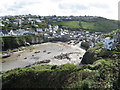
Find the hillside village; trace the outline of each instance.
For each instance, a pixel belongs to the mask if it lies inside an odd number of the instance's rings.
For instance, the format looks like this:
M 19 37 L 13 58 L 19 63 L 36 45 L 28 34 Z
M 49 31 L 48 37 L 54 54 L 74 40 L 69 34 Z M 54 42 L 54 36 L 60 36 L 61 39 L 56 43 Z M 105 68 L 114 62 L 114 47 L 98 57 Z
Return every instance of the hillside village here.
M 1 62 L 3 71 L 0 71 L 0 76 L 2 76 L 2 87 L 5 88 L 76 88 L 85 89 L 85 90 L 90 88 L 103 90 L 107 88 L 117 90 L 120 86 L 120 70 L 119 66 L 120 60 L 120 30 L 116 28 L 115 21 L 111 21 L 104 18 L 88 16 L 75 17 L 73 16 L 45 16 L 21 15 L 19 16 L 10 16 L 0 17 L 2 22 L 0 25 L 0 42 L 2 45 L 0 44 L 2 48 L 1 53 L 2 51 L 2 58 Z
M 1 55 L 0 64 L 0 88 L 4 90 L 4 89 L 9 90 L 9 88 L 14 90 L 14 88 L 18 90 L 21 89 L 41 89 L 53 89 L 57 90 L 61 89 L 80 90 L 120 90 L 120 0 L 0 0 L 0 57 Z
M 93 47 L 99 42 L 103 43 L 103 48 L 110 50 L 114 49 L 116 45 L 116 42 L 120 42 L 119 40 L 120 38 L 120 33 L 118 32 L 116 32 L 112 38 L 110 37 L 103 38 L 103 36 L 104 32 L 92 32 L 88 30 L 81 30 L 81 27 L 79 27 L 80 29 L 80 31 L 73 31 L 68 29 L 70 28 L 63 28 L 63 26 L 59 25 L 55 25 L 51 24 L 54 22 L 71 21 L 75 20 L 80 21 L 90 20 L 91 22 L 94 18 L 95 19 L 99 17 L 87 16 L 75 16 L 77 17 L 71 16 L 45 16 L 27 15 L 22 15 L 18 16 L 10 16 L 2 17 L 0 18 L 2 22 L 1 24 L 0 22 L 0 27 L 3 27 L 0 30 L 0 37 L 15 36 L 30 35 L 37 35 L 41 34 L 43 37 L 43 41 L 48 41 L 46 42 L 53 41 L 68 41 L 68 44 L 75 44 L 80 43 L 80 46 L 87 47 L 85 48 Z M 80 22 L 79 25 L 80 26 L 81 26 Z

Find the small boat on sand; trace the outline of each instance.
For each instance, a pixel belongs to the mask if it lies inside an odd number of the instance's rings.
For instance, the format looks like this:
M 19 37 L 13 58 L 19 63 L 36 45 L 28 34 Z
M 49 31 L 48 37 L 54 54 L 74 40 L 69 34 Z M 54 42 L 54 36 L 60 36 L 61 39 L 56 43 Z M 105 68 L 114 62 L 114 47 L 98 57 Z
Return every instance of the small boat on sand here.
M 6 54 L 2 55 L 2 58 L 6 58 L 12 56 L 9 54 Z

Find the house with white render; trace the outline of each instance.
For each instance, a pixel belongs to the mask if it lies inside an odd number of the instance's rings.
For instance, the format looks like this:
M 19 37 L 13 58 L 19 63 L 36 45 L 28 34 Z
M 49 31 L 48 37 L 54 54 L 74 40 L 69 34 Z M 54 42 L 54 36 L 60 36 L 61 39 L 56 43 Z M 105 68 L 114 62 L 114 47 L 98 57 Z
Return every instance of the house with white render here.
M 114 38 L 109 37 L 105 37 L 107 38 L 103 39 L 103 48 L 108 49 L 106 50 L 111 50 L 115 48 L 114 42 L 115 42 Z

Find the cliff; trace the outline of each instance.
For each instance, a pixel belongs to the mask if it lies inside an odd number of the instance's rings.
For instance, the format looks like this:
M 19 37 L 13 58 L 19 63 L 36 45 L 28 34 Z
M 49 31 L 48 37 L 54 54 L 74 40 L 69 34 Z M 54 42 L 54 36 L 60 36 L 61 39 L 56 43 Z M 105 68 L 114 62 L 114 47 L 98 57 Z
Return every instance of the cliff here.
M 10 49 L 14 49 L 20 47 L 20 46 L 24 46 L 32 44 L 36 44 L 44 42 L 43 41 L 43 36 L 41 35 L 26 35 L 22 36 L 14 36 L 4 37 L 0 38 L 0 42 L 2 46 L 2 51 Z

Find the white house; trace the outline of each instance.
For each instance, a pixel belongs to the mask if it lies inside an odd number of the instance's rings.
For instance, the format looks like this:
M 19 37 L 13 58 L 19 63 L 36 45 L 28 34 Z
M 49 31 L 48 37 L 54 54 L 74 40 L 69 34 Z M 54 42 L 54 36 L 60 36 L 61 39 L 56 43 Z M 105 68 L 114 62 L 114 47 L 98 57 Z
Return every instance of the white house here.
M 25 31 L 24 30 L 23 35 L 35 34 L 35 32 L 33 31 Z
M 1 31 L 1 36 L 11 36 L 7 33 L 10 33 L 6 30 L 1 30 L 0 33 Z
M 114 39 L 113 39 L 109 37 L 105 37 L 107 38 L 103 39 L 103 48 L 110 50 L 112 50 L 114 47 Z
M 45 33 L 44 36 L 44 38 L 47 38 L 51 36 L 47 33 Z
M 3 32 L 0 32 L 0 37 L 4 36 L 3 35 Z
M 59 28 L 59 26 L 57 25 L 53 27 L 53 30 L 58 30 Z
M 36 29 L 37 32 L 42 32 L 40 33 L 45 32 L 41 29 Z
M 23 34 L 25 31 L 25 29 L 18 29 L 16 33 L 17 35 L 18 36 L 24 35 Z
M 13 30 L 10 30 L 9 35 L 11 36 L 15 36 L 18 35 L 14 33 Z
M 43 22 L 39 19 L 36 19 L 37 22 Z
M 120 32 L 116 32 L 113 37 L 115 40 L 115 41 L 120 43 Z
M 4 24 L 0 23 L 0 26 L 6 26 Z

